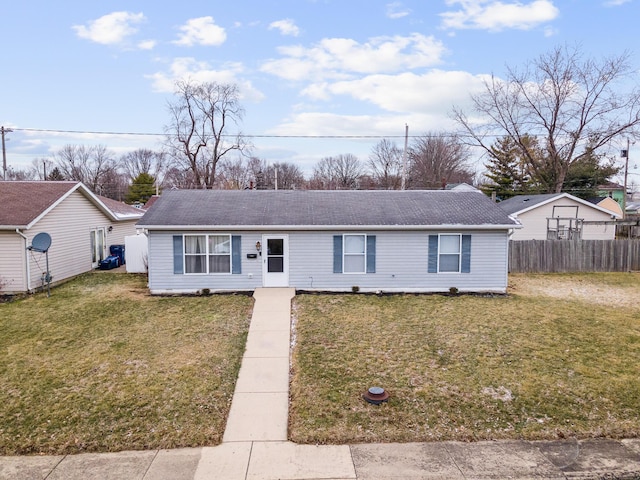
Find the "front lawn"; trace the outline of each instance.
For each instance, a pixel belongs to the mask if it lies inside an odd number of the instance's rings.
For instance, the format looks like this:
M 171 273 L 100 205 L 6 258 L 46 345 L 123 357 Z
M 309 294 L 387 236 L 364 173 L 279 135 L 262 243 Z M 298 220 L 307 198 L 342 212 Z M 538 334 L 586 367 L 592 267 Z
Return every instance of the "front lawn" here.
M 217 444 L 221 440 L 245 344 L 253 301 L 249 296 L 153 297 L 148 295 L 145 276 L 108 272 L 91 272 L 52 290 L 51 298 L 40 294 L 0 305 L 0 455 L 33 454 L 64 454 L 86 452 L 185 447 Z
M 300 295 L 294 299 L 295 340 L 289 427 L 291 441 L 305 443 L 407 442 L 440 440 L 525 439 L 551 439 L 569 437 L 636 437 L 640 435 L 640 274 L 593 274 L 589 275 L 512 275 L 509 295 L 492 297 L 423 295 L 372 296 L 368 295 Z M 361 395 L 371 386 L 383 386 L 391 395 L 389 402 L 376 406 L 365 402 Z

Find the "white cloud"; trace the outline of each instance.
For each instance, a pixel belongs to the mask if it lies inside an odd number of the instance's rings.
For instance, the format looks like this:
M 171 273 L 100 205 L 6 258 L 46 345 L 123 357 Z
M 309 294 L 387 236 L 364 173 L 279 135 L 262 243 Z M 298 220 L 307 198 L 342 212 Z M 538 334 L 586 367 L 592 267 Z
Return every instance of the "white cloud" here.
M 321 79 L 325 78 L 338 79 L 345 79 L 354 74 L 388 73 L 432 66 L 441 62 L 441 58 L 445 51 L 443 44 L 432 37 L 416 33 L 408 36 L 376 37 L 363 44 L 351 39 L 341 38 L 328 38 L 309 48 L 298 45 L 278 48 L 283 58 L 266 61 L 262 66 L 262 71 L 290 80 Z
M 264 94 L 255 88 L 250 81 L 241 79 L 239 76 L 243 71 L 243 66 L 239 63 L 226 63 L 222 69 L 214 69 L 206 62 L 196 60 L 190 57 L 180 57 L 173 60 L 169 67 L 169 72 L 158 72 L 152 75 L 147 76 L 152 82 L 154 91 L 161 93 L 173 93 L 176 82 L 180 80 L 190 80 L 199 83 L 209 82 L 226 83 L 233 83 L 239 86 L 242 98 L 258 102 L 264 98 Z
M 520 29 L 525 30 L 533 28 L 537 25 L 551 21 L 558 17 L 559 9 L 554 5 L 552 0 L 535 0 L 526 4 L 519 2 L 505 2 L 493 0 L 447 0 L 448 5 L 460 5 L 462 9 L 441 14 L 443 27 L 451 29 L 478 29 L 496 31 L 507 29 Z
M 454 106 L 467 110 L 472 108 L 470 94 L 481 91 L 487 77 L 460 71 L 433 70 L 423 74 L 403 73 L 396 75 L 370 75 L 356 80 L 314 83 L 301 92 L 312 101 L 325 101 L 324 105 L 300 104 L 291 116 L 272 129 L 269 133 L 295 135 L 403 135 L 405 123 L 409 124 L 412 134 L 421 134 L 428 131 L 455 129 L 455 125 L 450 115 Z M 349 112 L 363 110 L 362 103 L 371 105 L 378 114 L 354 115 Z M 325 102 L 339 96 L 339 101 Z
M 72 28 L 80 38 L 86 39 L 94 42 L 106 45 L 115 45 L 123 43 L 128 37 L 137 33 L 138 29 L 133 26 L 145 21 L 145 16 L 141 13 L 136 13 L 121 11 L 111 13 L 103 16 L 95 20 L 90 21 L 85 25 L 74 25 Z
M 386 5 L 387 9 L 386 14 L 388 18 L 393 19 L 397 19 L 402 18 L 410 14 L 411 10 L 407 8 L 399 1 L 395 1 Z
M 275 29 L 279 30 L 282 35 L 285 35 L 297 37 L 300 33 L 300 29 L 296 26 L 294 21 L 290 19 L 285 19 L 281 20 L 275 21 L 268 26 L 269 30 Z
M 323 112 L 302 112 L 291 116 L 275 127 L 268 130 L 268 134 L 279 135 L 349 136 L 378 135 L 387 137 L 396 136 L 403 136 L 405 131 L 405 125 L 409 125 L 410 135 L 417 135 L 430 131 L 438 131 L 455 128 L 452 120 L 447 125 L 443 118 L 441 112 L 427 112 L 379 115 L 351 115 Z M 331 145 L 323 144 L 321 157 L 332 153 L 327 149 L 334 145 L 338 147 L 337 153 L 344 153 L 353 149 L 345 149 L 344 143 L 361 144 L 366 152 L 370 151 L 370 147 L 378 140 L 367 139 L 355 140 L 341 140 L 337 139 L 332 141 Z M 362 152 L 352 152 L 358 154 L 362 157 Z
M 145 40 L 138 43 L 138 48 L 141 50 L 151 50 L 156 47 L 157 42 L 154 40 Z
M 214 18 L 210 16 L 206 16 L 188 20 L 185 24 L 179 27 L 181 33 L 178 39 L 172 43 L 182 46 L 192 46 L 196 45 L 217 46 L 223 44 L 226 40 L 226 34 L 225 29 L 215 24 Z
M 327 100 L 334 95 L 348 96 L 356 100 L 370 103 L 388 112 L 407 112 L 418 113 L 428 111 L 445 113 L 449 111 L 454 104 L 460 104 L 468 101 L 469 94 L 482 88 L 484 77 L 475 75 L 460 71 L 451 71 L 433 70 L 424 74 L 404 73 L 397 75 L 370 75 L 357 80 L 339 81 L 331 84 L 325 83 L 312 84 L 301 93 L 315 99 Z
M 605 6 L 609 7 L 613 7 L 622 5 L 631 2 L 631 0 L 609 0 L 604 3 Z

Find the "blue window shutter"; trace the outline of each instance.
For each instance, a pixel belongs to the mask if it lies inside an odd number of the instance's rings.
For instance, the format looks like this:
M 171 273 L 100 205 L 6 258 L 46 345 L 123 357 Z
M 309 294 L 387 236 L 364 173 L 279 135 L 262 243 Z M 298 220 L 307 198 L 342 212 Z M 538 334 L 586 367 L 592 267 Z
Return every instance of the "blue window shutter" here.
M 428 252 L 428 273 L 437 273 L 438 257 L 438 235 L 429 235 Z
M 367 245 L 366 271 L 366 273 L 375 273 L 376 269 L 376 235 L 367 235 L 366 239 Z
M 343 239 L 342 235 L 334 235 L 333 240 L 334 247 L 333 264 L 333 273 L 342 273 L 343 268 L 342 267 L 343 243 Z
M 232 266 L 232 274 L 241 274 L 241 235 L 234 235 L 231 237 L 232 243 L 232 256 L 231 260 Z
M 471 248 L 471 235 L 462 235 L 462 246 L 461 269 L 461 273 L 470 273 Z
M 173 235 L 173 256 L 174 270 L 174 274 L 183 274 L 183 237 L 180 235 Z

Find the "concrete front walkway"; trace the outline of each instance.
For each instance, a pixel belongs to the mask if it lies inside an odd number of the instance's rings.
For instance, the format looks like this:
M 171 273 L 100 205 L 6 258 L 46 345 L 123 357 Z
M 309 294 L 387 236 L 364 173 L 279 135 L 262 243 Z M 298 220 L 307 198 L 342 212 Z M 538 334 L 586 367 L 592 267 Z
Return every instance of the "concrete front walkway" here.
M 465 443 L 453 442 L 396 444 L 336 445 L 331 446 L 299 445 L 287 441 L 287 427 L 289 392 L 290 310 L 294 289 L 258 289 L 246 347 L 222 444 L 215 447 L 57 456 L 0 457 L 0 479 L 23 480 L 219 480 L 389 480 L 448 479 L 455 480 L 488 479 L 640 479 L 640 439 L 617 440 L 507 441 Z
M 290 364 L 291 300 L 296 294 L 293 288 L 259 288 L 254 293 L 255 302 L 245 350 L 222 443 L 219 447 L 203 448 L 201 458 L 194 478 L 203 480 L 220 478 L 232 480 L 259 479 L 273 478 L 308 479 L 332 478 L 351 479 L 356 478 L 349 448 L 345 446 L 321 446 L 297 445 L 287 441 L 288 433 L 289 378 Z
M 290 321 L 291 301 L 295 294 L 295 290 L 291 288 L 259 288 L 254 293 L 255 302 L 245 350 L 224 435 L 223 442 L 269 441 L 287 441 L 287 433 L 289 384 Z

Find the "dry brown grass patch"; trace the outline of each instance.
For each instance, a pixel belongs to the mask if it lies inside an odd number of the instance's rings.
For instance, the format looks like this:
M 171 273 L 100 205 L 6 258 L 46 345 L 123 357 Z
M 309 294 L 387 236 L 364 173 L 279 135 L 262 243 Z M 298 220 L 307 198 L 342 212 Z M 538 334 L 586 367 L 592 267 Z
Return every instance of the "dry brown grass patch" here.
M 637 302 L 616 301 L 620 291 L 636 300 L 640 295 L 640 276 L 626 274 L 513 276 L 509 296 L 488 297 L 424 295 L 402 295 L 383 297 L 360 295 L 327 296 L 309 295 L 295 297 L 296 343 L 293 356 L 289 435 L 294 442 L 310 443 L 404 442 L 437 440 L 542 439 L 565 437 L 634 437 L 640 435 L 640 347 L 640 307 Z M 366 388 L 380 385 L 392 394 L 388 402 L 376 407 L 361 399 Z

